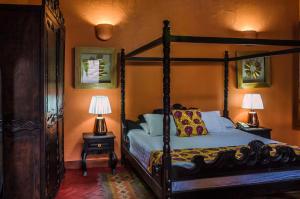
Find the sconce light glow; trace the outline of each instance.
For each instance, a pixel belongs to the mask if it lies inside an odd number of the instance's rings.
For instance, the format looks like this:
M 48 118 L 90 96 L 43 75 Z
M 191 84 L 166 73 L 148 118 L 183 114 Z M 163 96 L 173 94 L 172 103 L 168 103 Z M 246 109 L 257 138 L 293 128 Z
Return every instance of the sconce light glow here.
M 98 39 L 105 41 L 111 39 L 113 31 L 113 25 L 111 24 L 97 24 L 99 25 L 95 26 L 95 32 Z
M 253 25 L 248 24 L 246 25 L 241 25 L 239 29 L 241 31 L 256 31 L 256 28 L 258 28 Z
M 125 21 L 129 14 L 129 13 L 133 11 L 133 8 L 135 4 L 135 0 L 86 0 L 82 1 L 78 0 L 76 0 L 81 2 L 79 3 L 75 9 L 76 11 L 81 17 L 83 19 L 90 24 L 94 26 L 98 25 L 99 24 L 110 24 L 114 26 L 120 23 Z
M 233 22 L 232 26 L 234 30 L 241 31 L 247 31 L 252 30 L 260 32 L 264 31 L 266 28 L 267 23 L 266 22 L 266 13 L 259 7 L 254 4 L 250 5 L 246 4 L 248 5 L 242 5 L 238 8 L 236 13 L 236 17 Z
M 104 6 L 96 10 L 92 9 L 87 13 L 81 16 L 86 20 L 86 21 L 93 25 L 103 24 L 107 24 L 116 25 L 120 23 L 125 17 L 125 16 L 124 12 L 123 12 L 117 8 L 107 7 Z
M 261 27 L 258 22 L 254 22 L 252 19 L 252 23 L 248 22 L 243 22 L 239 21 L 241 22 L 235 24 L 234 29 L 238 31 L 260 31 L 261 29 Z
M 243 32 L 242 30 L 243 36 L 244 38 L 248 38 L 255 39 L 257 38 L 257 32 L 254 30 L 244 30 Z

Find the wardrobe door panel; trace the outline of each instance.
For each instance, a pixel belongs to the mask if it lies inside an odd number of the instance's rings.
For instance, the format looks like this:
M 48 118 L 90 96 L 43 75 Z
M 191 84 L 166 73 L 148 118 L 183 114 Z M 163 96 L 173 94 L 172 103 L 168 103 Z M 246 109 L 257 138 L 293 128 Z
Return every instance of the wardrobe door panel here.
M 4 198 L 11 199 L 36 199 L 40 198 L 40 188 L 41 184 L 40 177 L 41 166 L 40 161 L 41 154 L 40 143 L 40 137 L 43 127 L 41 119 L 43 115 L 43 93 L 40 93 L 41 71 L 40 49 L 41 45 L 40 41 L 41 35 L 41 8 L 36 6 L 28 7 L 5 5 L 0 5 L 0 19 L 1 29 L 0 38 L 1 50 L 0 57 L 2 97 L 2 107 L 3 119 L 2 123 L 3 129 L 3 147 L 4 189 Z
M 47 133 L 46 152 L 46 198 L 54 198 L 56 192 L 58 188 L 57 179 L 58 181 L 57 172 L 57 167 L 58 163 L 57 156 L 57 140 L 58 140 L 56 124 L 55 126 L 49 127 L 48 126 Z
M 40 25 L 41 13 L 41 9 L 35 8 L 17 9 L 12 6 L 0 6 L 1 11 L 0 18 L 1 29 L 0 33 L 1 53 L 0 53 L 2 72 L 3 72 L 2 87 L 3 89 L 2 94 L 4 98 L 3 102 L 3 117 L 7 120 L 40 120 L 41 116 L 41 102 L 39 88 L 41 75 L 40 74 L 40 43 L 41 29 Z
M 40 151 L 38 148 L 40 142 L 39 138 L 40 130 L 38 129 L 34 130 L 27 126 L 22 130 L 12 129 L 4 133 L 12 133 L 5 136 L 5 142 L 4 151 L 7 152 L 4 163 L 5 167 L 5 171 L 4 198 L 11 199 L 40 199 L 40 164 L 39 159 L 40 155 Z

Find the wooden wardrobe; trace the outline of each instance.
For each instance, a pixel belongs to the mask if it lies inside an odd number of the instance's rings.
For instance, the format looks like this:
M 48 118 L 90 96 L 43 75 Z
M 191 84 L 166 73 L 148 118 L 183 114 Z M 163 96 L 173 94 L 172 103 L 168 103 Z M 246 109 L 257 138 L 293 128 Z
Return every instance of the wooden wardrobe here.
M 54 198 L 64 174 L 64 115 L 63 111 L 64 79 L 64 51 L 65 37 L 64 20 L 59 8 L 59 0 L 44 0 L 42 5 L 0 5 L 0 23 L 1 27 L 0 36 L 0 59 L 1 107 L 0 121 L 3 138 L 3 171 L 4 175 L 3 194 L 3 199 L 35 199 Z

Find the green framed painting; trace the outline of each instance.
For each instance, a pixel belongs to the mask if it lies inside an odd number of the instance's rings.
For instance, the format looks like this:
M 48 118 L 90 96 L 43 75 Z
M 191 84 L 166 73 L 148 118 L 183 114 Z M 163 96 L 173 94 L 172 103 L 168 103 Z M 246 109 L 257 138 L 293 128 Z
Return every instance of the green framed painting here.
M 75 47 L 75 88 L 82 89 L 108 89 L 117 87 L 117 60 L 116 49 L 112 48 L 85 47 Z
M 237 61 L 237 87 L 240 88 L 251 88 L 270 87 L 271 85 L 271 62 L 270 57 L 266 56 L 268 57 L 260 57 L 241 60 Z M 253 54 L 264 53 L 262 52 L 236 52 L 237 56 L 244 56 Z

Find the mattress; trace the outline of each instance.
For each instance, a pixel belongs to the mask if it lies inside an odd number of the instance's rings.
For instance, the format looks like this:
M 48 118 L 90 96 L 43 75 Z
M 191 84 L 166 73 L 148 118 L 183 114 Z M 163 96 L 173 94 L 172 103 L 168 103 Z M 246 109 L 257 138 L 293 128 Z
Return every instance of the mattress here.
M 238 129 L 233 128 L 229 128 L 221 132 L 215 133 L 211 132 L 205 136 L 183 137 L 174 136 L 170 136 L 171 150 L 176 149 L 206 148 L 213 148 L 230 146 L 234 146 L 247 145 L 250 141 L 255 140 L 259 140 L 266 144 L 279 143 L 279 142 L 244 132 Z M 144 130 L 137 129 L 129 130 L 128 136 L 130 143 L 130 153 L 138 159 L 145 169 L 148 167 L 150 160 L 151 152 L 163 149 L 163 136 L 151 136 L 147 134 Z M 183 163 L 176 163 L 181 165 L 179 166 L 190 167 L 194 167 L 193 163 L 189 162 Z

